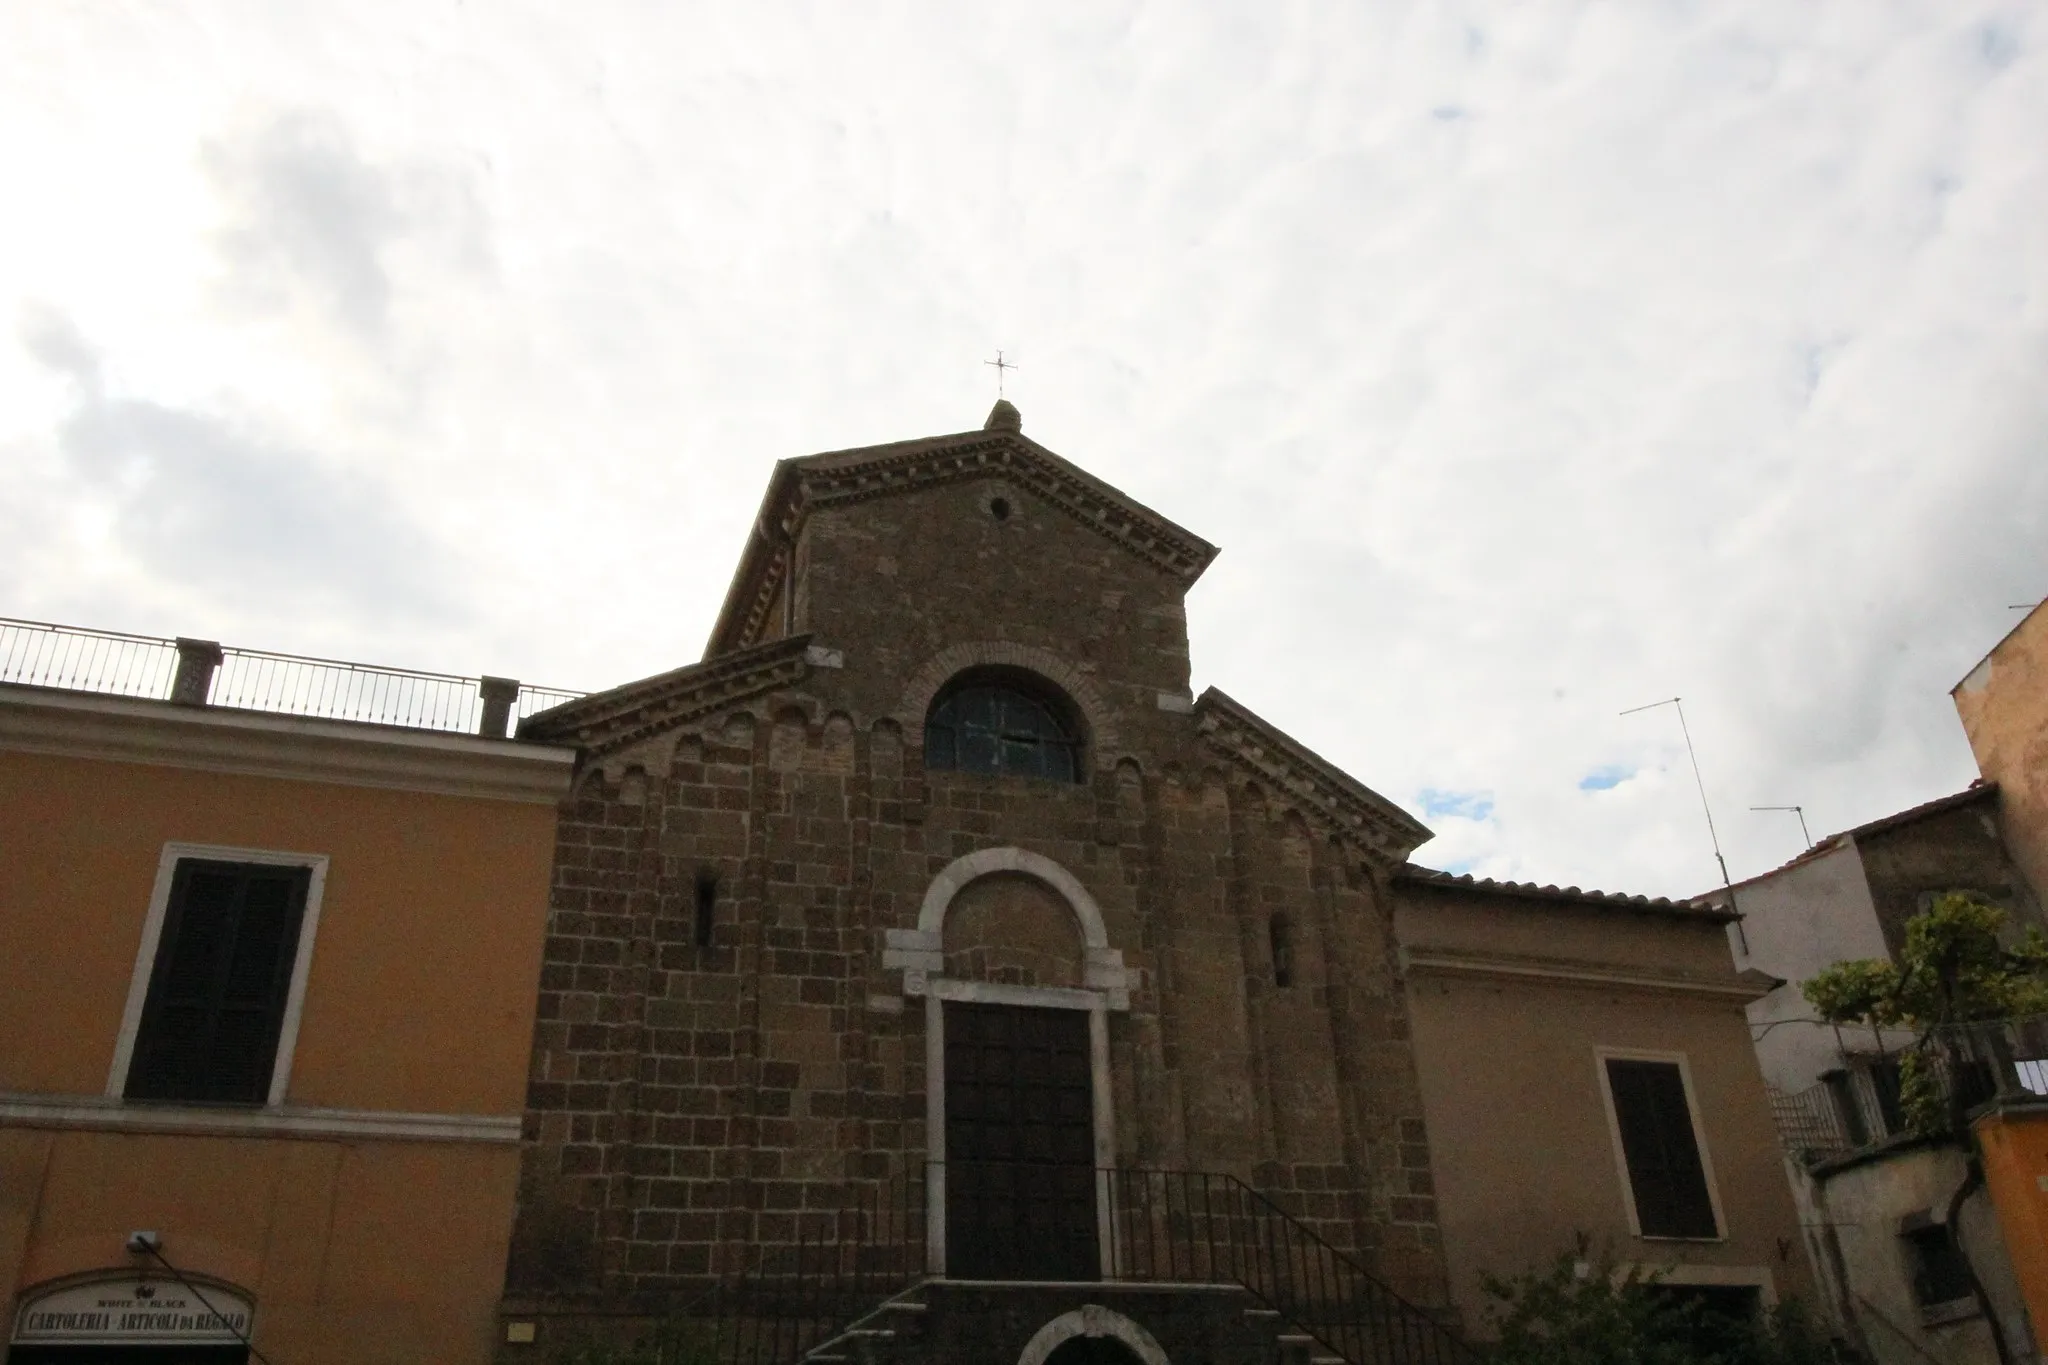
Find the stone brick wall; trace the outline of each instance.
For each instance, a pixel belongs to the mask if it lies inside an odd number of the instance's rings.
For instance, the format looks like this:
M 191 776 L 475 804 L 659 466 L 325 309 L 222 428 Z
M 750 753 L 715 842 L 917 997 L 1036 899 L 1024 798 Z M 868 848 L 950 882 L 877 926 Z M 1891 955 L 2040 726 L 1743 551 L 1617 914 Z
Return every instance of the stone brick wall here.
M 1908 922 L 1926 908 L 1934 894 L 1965 889 L 1983 894 L 2004 906 L 2015 927 L 2044 924 L 2039 903 L 2007 850 L 1998 825 L 1999 802 L 1995 793 L 1982 789 L 1978 799 L 1854 836 L 1875 911 L 1891 953 L 1901 952 Z
M 980 849 L 1017 846 L 1052 859 L 1087 887 L 1131 973 L 1130 1009 L 1108 1020 L 1118 1163 L 1234 1172 L 1426 1303 L 1445 1292 L 1417 1083 L 1392 958 L 1384 856 L 1369 853 L 1206 739 L 1188 705 L 1183 583 L 1013 484 L 983 479 L 826 510 L 806 521 L 794 561 L 793 624 L 840 657 L 787 688 L 755 694 L 616 750 L 587 753 L 575 795 L 563 807 L 528 1107 L 522 1198 L 508 1290 L 614 1303 L 678 1292 L 780 1243 L 840 1235 L 836 1211 L 887 1182 L 916 1181 L 925 1150 L 925 1007 L 882 962 L 885 931 L 914 928 L 927 886 L 951 861 Z M 1087 777 L 1074 785 L 924 770 L 922 711 L 948 675 L 990 662 L 1029 669 L 1062 689 L 1088 721 Z M 1043 891 L 990 884 L 963 892 L 946 943 L 961 975 L 1031 984 L 1078 972 L 1075 941 L 1045 927 Z M 1270 926 L 1284 914 L 1293 957 L 1290 985 L 1275 985 Z M 697 941 L 699 884 L 717 886 L 709 943 Z

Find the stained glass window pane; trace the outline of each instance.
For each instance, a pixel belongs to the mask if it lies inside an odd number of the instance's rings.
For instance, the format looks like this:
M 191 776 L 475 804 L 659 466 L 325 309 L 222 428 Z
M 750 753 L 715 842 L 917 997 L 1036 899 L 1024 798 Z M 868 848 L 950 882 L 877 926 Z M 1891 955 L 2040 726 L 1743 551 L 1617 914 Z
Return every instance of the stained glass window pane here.
M 992 775 L 1043 778 L 1069 782 L 1077 780 L 1077 742 L 1049 705 L 1023 690 L 990 683 L 970 683 L 945 696 L 931 712 L 926 729 L 926 766 Z

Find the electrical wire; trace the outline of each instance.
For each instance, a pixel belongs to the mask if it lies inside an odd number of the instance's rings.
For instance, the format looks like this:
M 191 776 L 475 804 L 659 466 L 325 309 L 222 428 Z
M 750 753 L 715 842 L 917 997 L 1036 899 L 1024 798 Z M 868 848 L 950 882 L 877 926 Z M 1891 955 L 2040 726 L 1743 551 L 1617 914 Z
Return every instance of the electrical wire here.
M 261 1365 L 276 1365 L 254 1346 L 249 1336 L 239 1329 L 206 1298 L 205 1294 L 162 1254 L 158 1245 L 138 1240 L 143 1250 L 163 1266 L 173 1277 L 199 1300 L 216 1321 L 227 1328 Z

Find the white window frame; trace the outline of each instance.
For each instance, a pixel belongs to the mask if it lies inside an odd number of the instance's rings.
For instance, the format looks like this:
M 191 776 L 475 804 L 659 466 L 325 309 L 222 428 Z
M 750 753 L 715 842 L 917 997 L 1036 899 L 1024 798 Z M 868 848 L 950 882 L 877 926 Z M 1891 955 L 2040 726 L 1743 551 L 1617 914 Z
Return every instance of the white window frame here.
M 1618 1287 L 1632 1274 L 1665 1286 L 1696 1287 L 1754 1288 L 1759 1291 L 1762 1306 L 1767 1312 L 1779 1303 L 1773 1270 L 1766 1266 L 1740 1265 L 1711 1265 L 1648 1261 L 1616 1263 L 1612 1269 L 1613 1281 Z
M 1594 1058 L 1630 1235 L 1647 1242 L 1687 1244 L 1711 1244 L 1729 1241 L 1730 1232 L 1719 1189 L 1709 1144 L 1686 1053 L 1602 1046 L 1595 1046 Z M 1677 1065 L 1717 1231 L 1714 1237 L 1678 1237 L 1643 1233 L 1606 1064 L 1611 1060 L 1669 1063 Z
M 289 987 L 265 1107 L 276 1109 L 285 1102 L 300 1024 L 329 859 L 326 855 L 170 841 L 163 845 L 105 1090 L 108 1099 L 121 1100 L 124 1096 L 178 863 L 186 859 L 307 868 L 310 872 Z

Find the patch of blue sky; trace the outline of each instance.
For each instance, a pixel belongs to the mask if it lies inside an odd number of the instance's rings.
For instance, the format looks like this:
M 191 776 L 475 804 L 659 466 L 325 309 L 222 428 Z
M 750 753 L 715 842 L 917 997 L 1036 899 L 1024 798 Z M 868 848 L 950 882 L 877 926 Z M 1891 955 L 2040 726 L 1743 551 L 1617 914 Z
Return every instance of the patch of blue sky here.
M 1608 790 L 1636 776 L 1637 769 L 1619 766 L 1605 766 L 1591 771 L 1581 778 L 1578 784 L 1579 789 L 1587 791 L 1601 791 Z
M 1482 821 L 1490 817 L 1495 806 L 1491 792 L 1479 791 L 1465 792 L 1426 788 L 1419 793 L 1425 818 L 1452 818 Z

